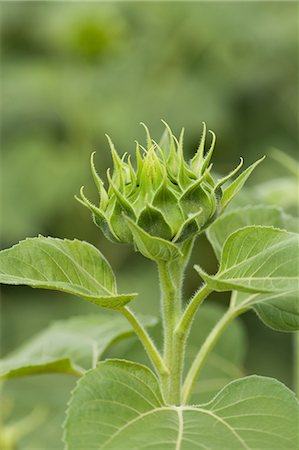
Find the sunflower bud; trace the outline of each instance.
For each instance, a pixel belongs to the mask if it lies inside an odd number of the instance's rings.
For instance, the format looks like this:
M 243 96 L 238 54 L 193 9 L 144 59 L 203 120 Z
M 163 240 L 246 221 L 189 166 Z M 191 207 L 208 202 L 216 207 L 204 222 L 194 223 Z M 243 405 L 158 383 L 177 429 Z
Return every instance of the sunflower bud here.
M 100 199 L 98 207 L 85 197 L 82 187 L 80 193 L 82 198 L 76 198 L 91 210 L 94 221 L 108 239 L 114 242 L 125 243 L 133 243 L 136 249 L 153 260 L 167 260 L 177 258 L 181 253 L 181 247 L 183 243 L 199 235 L 216 218 L 239 191 L 254 168 L 261 160 L 253 164 L 227 186 L 228 181 L 237 174 L 243 164 L 243 160 L 228 176 L 216 181 L 211 174 L 211 161 L 216 139 L 213 131 L 211 145 L 206 151 L 206 128 L 204 124 L 202 136 L 198 149 L 190 162 L 185 161 L 183 151 L 183 129 L 178 140 L 173 134 L 169 126 L 165 123 L 166 129 L 159 144 L 152 140 L 148 129 L 144 125 L 147 136 L 147 149 L 137 143 L 136 152 L 136 169 L 126 154 L 121 159 L 109 137 L 108 137 L 113 163 L 113 173 L 107 172 L 108 189 L 106 189 L 94 166 L 94 153 L 91 158 L 91 166 L 93 177 L 98 189 Z

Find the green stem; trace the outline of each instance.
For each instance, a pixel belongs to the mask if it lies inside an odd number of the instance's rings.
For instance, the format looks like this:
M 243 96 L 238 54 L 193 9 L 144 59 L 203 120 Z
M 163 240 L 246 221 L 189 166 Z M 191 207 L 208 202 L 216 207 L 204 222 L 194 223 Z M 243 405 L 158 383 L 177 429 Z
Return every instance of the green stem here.
M 172 353 L 168 362 L 170 370 L 170 376 L 169 374 L 168 384 L 165 389 L 168 394 L 169 402 L 171 399 L 173 403 L 181 405 L 182 385 L 182 378 L 184 363 L 185 351 L 186 343 L 194 316 L 198 307 L 210 292 L 211 291 L 204 286 L 194 297 L 186 309 L 179 321 L 176 320 L 171 329 L 172 347 L 168 350 L 166 342 L 166 355 L 168 356 L 167 350 Z
M 185 404 L 189 399 L 194 385 L 205 362 L 207 357 L 217 342 L 219 338 L 223 333 L 229 324 L 239 315 L 245 311 L 242 309 L 233 309 L 229 308 L 212 330 L 206 339 L 199 351 L 187 375 L 183 386 L 182 395 L 182 403 Z
M 168 374 L 168 370 L 159 352 L 151 338 L 143 326 L 139 321 L 135 314 L 129 309 L 130 308 L 126 306 L 121 309 L 122 314 L 125 316 L 132 326 L 136 334 L 143 345 L 145 349 L 148 356 L 161 380 Z
M 161 295 L 162 313 L 164 333 L 164 358 L 167 366 L 169 364 L 171 359 L 172 347 L 172 341 L 174 328 L 180 314 L 181 309 L 180 298 L 180 293 L 174 284 L 172 278 L 170 264 L 163 261 L 158 263 L 161 289 Z
M 299 398 L 299 332 L 295 332 L 293 337 L 294 353 L 294 390 L 298 398 Z
M 181 299 L 182 273 L 183 269 L 178 270 L 178 266 L 172 267 L 170 264 L 163 261 L 158 263 L 161 289 L 161 299 L 163 323 L 164 335 L 164 360 L 170 374 L 164 380 L 162 387 L 165 401 L 170 404 L 180 404 L 181 392 L 182 370 L 183 356 L 177 343 L 174 335 L 174 331 L 181 312 Z M 174 283 L 172 273 L 175 269 L 176 283 Z
M 212 289 L 209 289 L 205 284 L 201 289 L 199 289 L 190 302 L 187 306 L 179 323 L 176 328 L 176 333 L 183 335 L 185 340 L 187 339 L 193 320 L 198 309 L 201 304 L 205 299 L 212 291 Z

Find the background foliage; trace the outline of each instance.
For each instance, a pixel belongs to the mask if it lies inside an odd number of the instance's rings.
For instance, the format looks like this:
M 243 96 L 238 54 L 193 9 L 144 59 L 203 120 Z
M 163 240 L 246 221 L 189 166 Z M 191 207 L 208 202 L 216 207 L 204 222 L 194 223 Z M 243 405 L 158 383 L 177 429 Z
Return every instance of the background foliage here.
M 237 2 L 159 3 L 105 2 L 101 3 L 33 2 L 1 3 L 2 65 L 1 87 L 2 169 L 2 247 L 7 247 L 28 236 L 47 235 L 88 240 L 100 248 L 120 275 L 120 285 L 123 291 L 142 293 L 133 305 L 140 311 L 154 314 L 158 304 L 155 288 L 156 274 L 152 266 L 126 246 L 118 248 L 106 241 L 91 221 L 89 215 L 72 197 L 83 183 L 95 200 L 96 195 L 89 171 L 89 155 L 95 149 L 98 170 L 102 176 L 111 162 L 104 132 L 110 134 L 120 152 L 134 153 L 134 139 L 144 140 L 142 128 L 137 125 L 143 120 L 157 139 L 163 130 L 159 118 L 165 119 L 177 133 L 182 125 L 186 127 L 185 152 L 191 156 L 199 140 L 203 119 L 216 132 L 218 140 L 215 153 L 215 171 L 225 173 L 235 166 L 241 154 L 248 164 L 276 147 L 295 157 L 298 149 L 297 82 L 297 4 L 289 2 Z M 2 290 L 2 349 L 3 355 L 53 320 L 76 314 L 97 312 L 96 308 L 62 294 L 7 287 Z M 60 448 L 59 437 L 64 405 L 75 380 L 60 375 L 9 381 L 5 386 L 4 395 L 15 404 L 12 419 L 30 412 L 36 403 L 32 398 L 39 398 L 38 404 L 48 412 L 48 419 L 23 442 L 26 448 Z M 292 383 L 291 352 L 291 336 L 266 329 L 251 312 L 243 322 L 249 343 L 243 372 L 274 376 L 291 387 Z M 235 201 L 234 206 L 257 203 L 280 203 L 290 212 L 295 213 L 297 197 L 293 179 L 277 162 L 268 158 L 252 177 L 251 186 Z M 194 259 L 210 272 L 216 271 L 217 263 L 205 238 L 200 238 L 196 247 Z M 196 286 L 198 277 L 191 269 L 185 293 L 190 294 Z M 215 293 L 213 302 L 224 303 L 227 296 Z M 120 345 L 118 357 L 124 349 Z

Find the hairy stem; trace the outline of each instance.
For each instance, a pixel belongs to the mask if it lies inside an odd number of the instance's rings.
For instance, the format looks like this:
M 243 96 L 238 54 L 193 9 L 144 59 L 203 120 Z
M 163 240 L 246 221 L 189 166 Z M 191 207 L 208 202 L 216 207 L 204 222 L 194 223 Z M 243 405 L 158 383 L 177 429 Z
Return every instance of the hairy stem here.
M 168 374 L 168 370 L 163 360 L 163 359 L 151 338 L 147 332 L 134 313 L 130 309 L 130 308 L 126 306 L 121 309 L 122 314 L 125 316 L 132 326 L 135 332 L 142 344 L 145 349 L 148 356 L 161 380 Z
M 184 336 L 184 339 L 186 339 L 189 333 L 193 320 L 198 309 L 201 304 L 205 299 L 212 291 L 205 284 L 201 289 L 199 289 L 190 302 L 187 306 L 185 310 L 181 319 L 176 328 L 176 332 Z
M 208 336 L 200 349 L 187 375 L 183 386 L 182 395 L 182 403 L 185 404 L 187 403 L 189 399 L 194 385 L 205 362 L 209 354 L 214 347 L 218 340 L 225 330 L 230 323 L 239 315 L 245 311 L 242 309 L 235 309 L 229 308 L 212 330 Z
M 198 307 L 210 292 L 211 291 L 204 286 L 201 290 L 199 290 L 185 310 L 182 316 L 175 322 L 171 328 L 172 347 L 168 349 L 171 353 L 170 361 L 168 361 L 170 372 L 167 388 L 171 398 L 176 404 L 181 404 L 182 388 L 182 377 L 184 365 L 185 351 L 186 343 L 190 330 L 193 319 Z M 167 350 L 165 354 L 168 356 Z M 165 345 L 166 349 L 167 349 L 167 345 Z
M 162 385 L 165 401 L 170 404 L 180 404 L 181 394 L 182 362 L 183 364 L 182 354 L 174 336 L 174 332 L 176 325 L 181 313 L 181 300 L 182 278 L 182 273 L 183 269 L 179 272 L 177 264 L 175 268 L 169 263 L 163 261 L 158 264 L 160 280 L 162 313 L 164 334 L 164 361 L 170 373 Z M 172 276 L 172 271 L 175 271 L 175 282 Z
M 294 390 L 297 395 L 298 398 L 299 396 L 299 332 L 295 332 L 293 336 L 294 354 L 294 380 L 293 384 L 294 386 Z

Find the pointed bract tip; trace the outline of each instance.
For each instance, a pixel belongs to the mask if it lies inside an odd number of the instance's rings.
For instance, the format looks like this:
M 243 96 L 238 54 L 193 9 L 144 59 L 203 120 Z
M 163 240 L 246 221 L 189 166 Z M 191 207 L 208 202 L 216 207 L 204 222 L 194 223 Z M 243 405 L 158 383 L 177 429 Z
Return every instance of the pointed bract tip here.
M 85 206 L 86 206 L 85 202 L 83 202 L 83 200 L 75 194 L 74 197 L 74 199 L 80 203 L 81 204 Z
M 128 153 L 129 152 L 125 152 L 122 157 L 121 160 L 123 162 L 125 162 L 126 157 L 127 159 Z
M 214 149 L 214 148 L 216 141 L 216 135 L 212 130 L 208 130 L 209 132 L 212 136 L 212 141 L 210 147 L 210 149 Z
M 83 184 L 80 189 L 80 193 L 81 197 L 86 198 L 84 194 L 84 191 L 85 187 Z
M 113 143 L 113 142 L 108 134 L 105 134 L 106 138 L 107 138 L 111 153 L 113 161 L 115 165 L 120 165 L 121 161 L 121 160 L 115 147 Z
M 205 139 L 207 128 L 206 123 L 204 122 L 202 122 L 202 129 L 201 140 L 204 139 Z
M 173 137 L 173 134 L 171 129 L 167 122 L 165 120 L 161 119 L 161 121 L 164 125 L 168 131 L 171 137 Z
M 147 139 L 147 145 L 149 148 L 152 144 L 152 140 L 149 129 L 148 128 L 145 124 L 144 122 L 140 122 L 140 126 L 141 124 L 145 130 Z
M 98 178 L 98 175 L 96 171 L 94 158 L 95 158 L 96 153 L 95 151 L 91 153 L 90 159 L 90 163 L 92 171 L 92 174 Z
M 76 195 L 74 196 L 76 200 L 84 206 L 89 208 L 90 210 L 89 206 L 90 202 L 89 201 L 85 196 L 84 191 L 84 186 L 81 186 L 79 193 L 80 193 L 80 197 L 79 197 Z
M 112 181 L 111 172 L 111 168 L 108 168 L 106 172 L 106 174 L 108 182 L 111 182 Z

